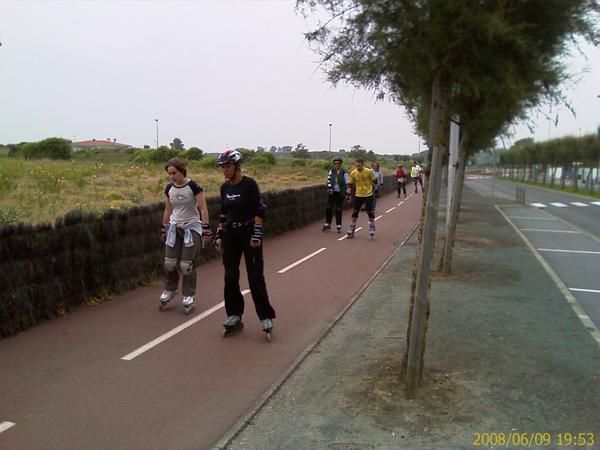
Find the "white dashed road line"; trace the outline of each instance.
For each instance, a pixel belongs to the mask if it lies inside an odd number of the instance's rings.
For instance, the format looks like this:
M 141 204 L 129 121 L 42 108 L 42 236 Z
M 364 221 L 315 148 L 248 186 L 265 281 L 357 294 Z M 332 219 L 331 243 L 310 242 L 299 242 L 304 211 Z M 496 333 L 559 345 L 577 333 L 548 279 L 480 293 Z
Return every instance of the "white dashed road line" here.
M 520 230 L 523 231 L 542 232 L 561 233 L 576 234 L 580 234 L 580 232 L 578 231 L 566 230 L 562 230 L 542 229 L 536 229 L 524 228 Z
M 600 206 L 600 202 L 591 202 L 591 204 L 598 206 Z
M 572 205 L 580 207 L 585 207 L 589 206 L 588 204 L 580 202 L 571 202 Z
M 383 216 L 384 215 L 380 215 L 376 217 L 375 218 L 374 220 L 376 221 L 382 218 Z
M 569 253 L 584 254 L 596 254 L 600 255 L 600 251 L 593 251 L 573 250 L 552 249 L 543 248 L 539 248 L 536 250 L 540 251 L 549 252 Z
M 511 219 L 519 219 L 538 220 L 550 220 L 557 221 L 560 219 L 554 218 L 543 217 L 539 217 L 519 216 L 506 216 L 509 217 Z
M 277 273 L 282 274 L 286 272 L 304 262 L 309 259 L 326 250 L 325 246 L 316 251 L 293 263 L 278 271 Z
M 1 422 L 0 425 L 0 433 L 1 433 L 15 426 L 15 423 L 6 421 L 7 422 Z
M 563 203 L 557 202 L 553 203 L 550 204 L 556 207 L 565 207 L 569 206 Z
M 345 235 L 343 237 L 336 239 L 339 241 L 343 241 L 341 240 L 347 239 L 347 235 Z M 362 230 L 362 227 L 359 227 L 355 229 L 355 233 L 360 232 L 358 231 Z
M 532 206 L 539 208 L 545 208 L 546 206 L 545 204 L 541 203 L 531 203 L 531 207 Z
M 392 207 L 386 211 L 385 212 L 385 213 L 389 213 L 395 209 L 397 207 L 394 207 L 396 206 Z
M 158 337 L 121 358 L 123 360 L 130 361 L 163 342 L 205 318 L 224 307 L 224 302 L 221 302 L 192 319 L 187 321 L 166 333 Z M 241 291 L 242 295 L 250 294 L 250 290 Z

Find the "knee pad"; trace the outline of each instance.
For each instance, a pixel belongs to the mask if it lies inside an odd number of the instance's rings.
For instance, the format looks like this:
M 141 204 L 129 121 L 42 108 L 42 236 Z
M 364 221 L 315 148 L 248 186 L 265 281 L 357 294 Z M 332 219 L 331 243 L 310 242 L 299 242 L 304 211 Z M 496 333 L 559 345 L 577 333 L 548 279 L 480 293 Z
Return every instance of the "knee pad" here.
M 194 269 L 194 266 L 193 261 L 185 261 L 181 260 L 179 264 L 180 271 L 181 271 L 183 275 L 190 275 Z
M 164 267 L 166 271 L 171 272 L 175 270 L 176 270 L 177 264 L 177 259 L 175 258 L 171 258 L 165 257 L 164 263 Z

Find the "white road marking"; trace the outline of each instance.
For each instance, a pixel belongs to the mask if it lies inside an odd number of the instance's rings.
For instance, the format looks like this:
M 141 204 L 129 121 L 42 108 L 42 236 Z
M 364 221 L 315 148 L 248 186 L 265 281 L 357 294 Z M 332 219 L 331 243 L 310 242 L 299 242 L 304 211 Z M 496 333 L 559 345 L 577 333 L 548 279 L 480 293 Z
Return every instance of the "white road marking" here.
M 402 201 L 401 202 L 397 204 L 397 206 L 401 206 L 405 201 L 406 200 Z
M 512 219 L 522 219 L 541 220 L 552 220 L 556 221 L 560 219 L 555 218 L 541 217 L 537 217 L 519 216 L 506 216 Z
M 546 206 L 545 204 L 541 203 L 532 203 L 529 205 L 539 208 L 545 208 Z
M 374 219 L 376 221 L 383 217 L 383 215 L 380 215 L 378 216 Z
M 514 229 L 518 235 L 522 238 L 525 243 L 557 285 L 567 301 L 571 306 L 576 315 L 579 317 L 582 323 L 588 330 L 598 345 L 600 346 L 600 331 L 598 328 L 585 312 L 569 289 L 558 276 L 556 273 L 517 226 L 513 223 L 499 206 L 495 204 L 495 207 L 505 218 Z
M 309 259 L 322 252 L 326 250 L 325 246 L 316 251 L 293 263 L 278 271 L 277 273 L 282 274 L 295 267 Z
M 588 204 L 580 202 L 571 202 L 572 205 L 580 207 L 585 207 L 589 206 Z
M 9 429 L 14 426 L 15 426 L 15 423 L 6 421 L 7 422 L 1 422 L 0 425 L 0 433 L 1 433 Z
M 561 230 L 541 229 L 532 229 L 524 228 L 520 230 L 523 231 L 528 231 L 543 232 L 560 233 L 579 234 L 581 233 L 579 231 L 565 230 Z
M 396 207 L 394 207 L 396 206 L 392 207 L 386 211 L 384 212 L 387 213 L 388 213 L 394 210 Z
M 558 202 L 554 202 L 550 204 L 556 207 L 565 207 L 569 206 L 563 203 Z
M 577 288 L 569 288 L 569 290 L 579 292 L 597 293 L 600 293 L 600 290 L 585 289 Z
M 337 239 L 339 241 L 341 241 L 347 238 L 347 234 L 342 237 Z M 362 231 L 362 227 L 359 227 L 355 229 L 355 233 L 360 231 L 361 229 Z
M 600 206 L 600 202 L 589 202 L 592 204 L 598 206 Z
M 224 302 L 221 302 L 190 320 L 187 321 L 166 333 L 158 337 L 121 358 L 123 360 L 129 361 L 133 359 L 156 346 L 205 318 L 224 307 Z M 241 291 L 242 295 L 250 294 L 250 290 Z
M 540 251 L 553 252 L 567 253 L 588 254 L 600 254 L 600 251 L 593 251 L 573 250 L 552 249 L 543 248 L 539 248 L 536 250 Z

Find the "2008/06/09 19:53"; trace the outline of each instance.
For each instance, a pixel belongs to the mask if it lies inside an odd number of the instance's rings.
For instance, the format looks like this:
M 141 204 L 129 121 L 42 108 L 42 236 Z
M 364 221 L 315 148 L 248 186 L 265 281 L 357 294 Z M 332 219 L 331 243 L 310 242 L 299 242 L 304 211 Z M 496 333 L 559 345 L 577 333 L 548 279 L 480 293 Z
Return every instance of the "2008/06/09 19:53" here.
M 473 435 L 473 441 L 472 445 L 475 447 L 527 447 L 531 448 L 547 446 L 564 447 L 582 447 L 582 448 L 595 446 L 597 442 L 595 433 L 591 432 L 563 432 L 559 433 L 541 432 L 520 432 L 513 431 L 509 432 L 475 432 Z

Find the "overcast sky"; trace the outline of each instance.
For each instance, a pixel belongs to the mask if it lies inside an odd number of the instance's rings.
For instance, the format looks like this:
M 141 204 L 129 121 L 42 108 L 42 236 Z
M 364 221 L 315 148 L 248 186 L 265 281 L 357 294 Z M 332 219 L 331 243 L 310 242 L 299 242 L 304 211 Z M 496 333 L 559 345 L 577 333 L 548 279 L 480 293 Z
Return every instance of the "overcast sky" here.
M 194 2 L 152 1 L 0 1 L 0 140 L 2 144 L 40 140 L 53 135 L 76 140 L 116 138 L 120 142 L 136 146 L 156 145 L 156 118 L 158 122 L 160 145 L 167 145 L 178 136 L 187 147 L 197 146 L 208 152 L 216 152 L 231 147 L 282 146 L 303 143 L 311 150 L 328 150 L 331 122 L 332 150 L 359 145 L 381 154 L 399 153 L 408 154 L 418 151 L 418 140 L 400 107 L 386 102 L 376 102 L 372 94 L 346 86 L 331 87 L 317 66 L 318 57 L 308 47 L 302 35 L 315 24 L 295 14 L 294 1 L 198 1 Z M 594 132 L 600 123 L 600 50 L 585 46 L 588 60 L 577 54 L 570 63 L 575 73 L 581 74 L 581 82 L 568 95 L 577 111 L 577 119 L 563 110 L 557 127 L 540 115 L 534 136 L 537 141 L 564 135 Z M 517 127 L 513 139 L 532 136 L 526 127 Z

